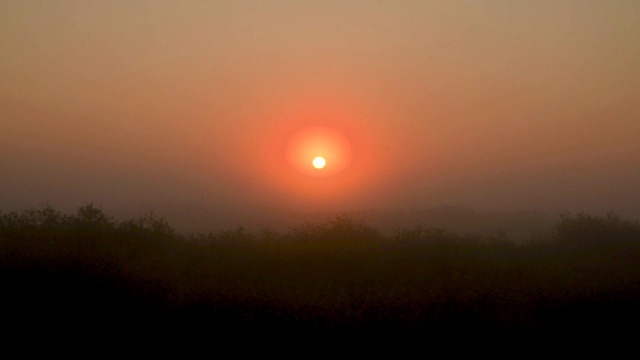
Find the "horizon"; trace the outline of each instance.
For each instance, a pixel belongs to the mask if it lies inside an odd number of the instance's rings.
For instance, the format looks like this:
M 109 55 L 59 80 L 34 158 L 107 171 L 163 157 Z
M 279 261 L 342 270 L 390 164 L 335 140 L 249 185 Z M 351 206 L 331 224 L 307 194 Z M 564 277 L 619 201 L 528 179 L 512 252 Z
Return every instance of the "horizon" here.
M 0 208 L 0 215 L 21 216 L 28 214 L 46 214 L 52 212 L 60 215 L 73 217 L 90 209 L 102 213 L 106 219 L 117 223 L 150 218 L 163 222 L 178 233 L 183 235 L 212 234 L 242 229 L 251 234 L 260 234 L 265 232 L 287 233 L 306 226 L 319 226 L 343 220 L 372 229 L 384 236 L 392 236 L 400 232 L 421 229 L 435 229 L 463 236 L 498 236 L 516 243 L 525 243 L 546 236 L 551 236 L 554 228 L 564 217 L 585 215 L 591 217 L 612 216 L 629 221 L 637 220 L 623 217 L 613 211 L 603 214 L 591 214 L 583 212 L 572 213 L 568 212 L 553 214 L 537 211 L 485 212 L 462 206 L 447 206 L 431 208 L 377 211 L 372 209 L 340 213 L 328 212 L 265 212 L 241 213 L 226 209 L 224 213 L 212 208 L 190 208 L 173 206 L 168 213 L 157 212 L 152 209 L 136 212 L 128 210 L 108 211 L 98 204 L 87 203 L 73 209 L 60 209 L 44 203 L 36 207 L 26 209 L 7 211 Z

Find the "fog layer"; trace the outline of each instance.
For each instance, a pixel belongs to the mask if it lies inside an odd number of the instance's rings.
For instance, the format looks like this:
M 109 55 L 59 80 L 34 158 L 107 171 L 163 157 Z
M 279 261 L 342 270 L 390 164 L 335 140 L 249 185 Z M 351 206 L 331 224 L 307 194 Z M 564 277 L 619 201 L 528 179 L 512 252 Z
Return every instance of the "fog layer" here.
M 561 210 L 599 212 L 613 210 L 627 216 L 640 216 L 640 67 L 640 4 L 636 1 L 582 1 L 389 2 L 385 1 L 233 1 L 135 2 L 35 1 L 3 2 L 0 20 L 0 210 L 22 209 L 47 202 L 65 211 L 93 201 L 112 213 L 130 214 L 152 209 L 165 214 L 180 208 L 206 209 L 205 214 L 235 214 L 241 224 L 243 214 L 371 210 L 382 211 L 457 205 L 488 211 L 538 210 L 553 213 Z M 354 154 L 348 168 L 333 177 L 313 178 L 294 170 L 285 159 L 286 142 L 294 133 L 311 126 L 328 126 L 348 137 Z

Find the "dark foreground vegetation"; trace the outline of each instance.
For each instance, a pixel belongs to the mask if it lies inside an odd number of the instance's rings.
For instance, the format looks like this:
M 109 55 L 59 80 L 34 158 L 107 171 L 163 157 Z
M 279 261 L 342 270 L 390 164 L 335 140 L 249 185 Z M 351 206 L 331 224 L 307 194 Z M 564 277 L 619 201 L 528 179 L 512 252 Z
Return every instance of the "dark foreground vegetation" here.
M 282 234 L 266 230 L 254 235 L 241 229 L 210 234 L 178 235 L 165 220 L 150 215 L 118 223 L 91 204 L 69 216 L 48 207 L 20 212 L 0 213 L 0 287 L 4 326 L 23 331 L 58 331 L 62 324 L 80 332 L 116 326 L 122 331 L 184 332 L 193 329 L 208 333 L 326 332 L 333 334 L 378 334 L 429 333 L 448 334 L 604 332 L 619 331 L 640 321 L 640 224 L 611 214 L 603 217 L 582 214 L 561 216 L 552 233 L 541 235 L 526 243 L 515 243 L 499 233 L 494 236 L 465 236 L 430 228 L 401 229 L 389 237 L 348 217 L 338 217 L 320 224 L 306 224 Z

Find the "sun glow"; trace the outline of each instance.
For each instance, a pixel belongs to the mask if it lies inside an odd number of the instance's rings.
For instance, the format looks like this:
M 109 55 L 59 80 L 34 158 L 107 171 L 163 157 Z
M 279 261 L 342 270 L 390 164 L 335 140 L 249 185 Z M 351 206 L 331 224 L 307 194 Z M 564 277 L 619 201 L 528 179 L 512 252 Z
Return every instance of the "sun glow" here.
M 377 177 L 385 163 L 373 164 L 373 159 L 384 160 L 376 148 L 371 146 L 370 136 L 375 133 L 375 128 L 370 125 L 372 117 L 362 115 L 360 109 L 354 105 L 335 104 L 318 95 L 313 101 L 299 100 L 290 105 L 291 99 L 281 108 L 275 107 L 265 114 L 256 114 L 251 117 L 268 119 L 263 127 L 255 128 L 255 138 L 259 144 L 243 148 L 243 153 L 252 163 L 245 167 L 251 172 L 253 181 L 269 198 L 273 197 L 274 201 L 289 201 L 296 206 L 308 207 L 315 210 L 326 207 L 336 209 L 343 204 L 347 204 L 364 195 L 378 181 Z M 324 166 L 320 167 L 320 160 L 315 158 L 322 158 Z
M 346 136 L 340 132 L 331 128 L 325 127 L 310 127 L 296 133 L 290 139 L 288 143 L 286 153 L 289 164 L 300 173 L 310 176 L 315 177 L 319 176 L 324 177 L 336 175 L 346 170 L 351 161 L 351 146 Z
M 317 169 L 321 169 L 325 167 L 326 163 L 326 161 L 323 157 L 319 156 L 318 156 L 314 158 L 312 162 L 314 167 Z

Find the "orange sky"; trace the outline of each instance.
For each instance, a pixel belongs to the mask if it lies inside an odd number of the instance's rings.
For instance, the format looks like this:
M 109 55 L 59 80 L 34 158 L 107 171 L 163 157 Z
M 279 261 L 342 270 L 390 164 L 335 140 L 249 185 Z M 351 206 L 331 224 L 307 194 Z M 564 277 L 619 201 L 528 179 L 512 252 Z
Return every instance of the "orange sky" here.
M 640 3 L 636 1 L 107 1 L 3 1 L 0 16 L 0 210 L 19 209 L 47 202 L 68 209 L 93 201 L 107 208 L 160 209 L 180 202 L 215 207 L 315 210 L 397 209 L 455 204 L 486 210 L 536 209 L 553 212 L 563 210 L 608 211 L 640 216 Z M 332 176 L 315 177 L 293 169 L 285 151 L 294 134 L 313 126 L 333 128 L 345 136 L 352 152 L 348 165 Z

